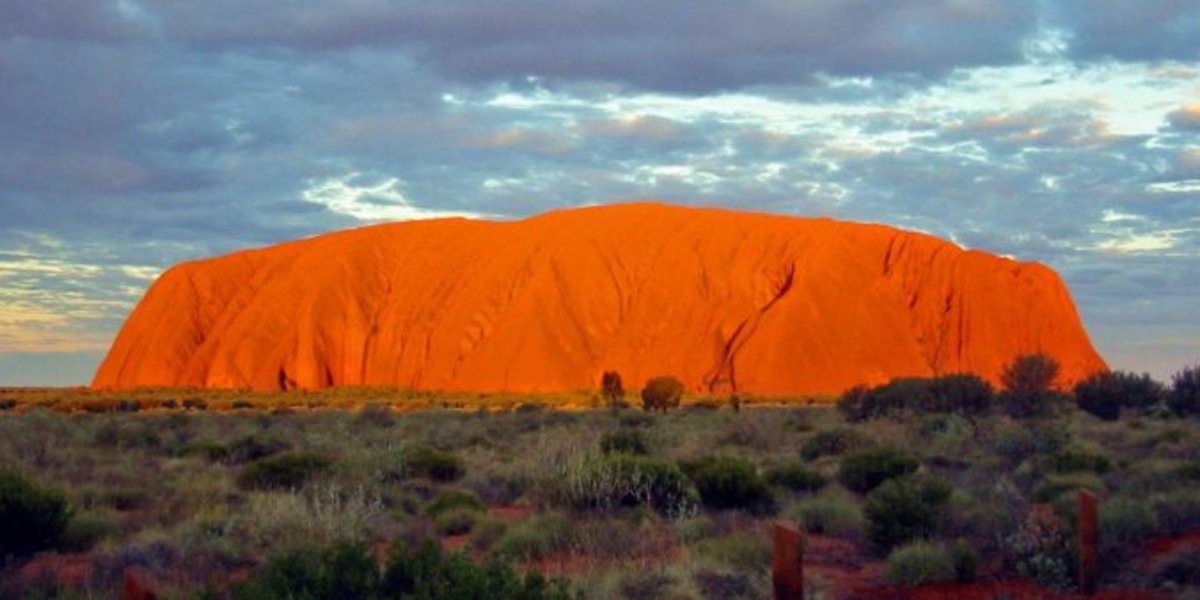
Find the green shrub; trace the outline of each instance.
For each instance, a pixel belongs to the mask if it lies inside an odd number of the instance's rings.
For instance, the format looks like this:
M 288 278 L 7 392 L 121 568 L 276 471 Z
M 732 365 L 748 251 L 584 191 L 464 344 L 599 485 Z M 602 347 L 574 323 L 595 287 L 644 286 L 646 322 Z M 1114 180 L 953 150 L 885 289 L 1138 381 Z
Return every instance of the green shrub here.
M 276 598 L 288 598 L 303 599 L 370 598 L 375 596 L 380 586 L 379 568 L 365 545 L 342 541 L 326 549 L 312 546 L 289 550 L 271 556 L 263 566 L 253 572 L 247 580 L 233 589 L 233 597 L 238 600 L 264 600 Z
M 1105 488 L 1104 482 L 1095 473 L 1083 472 L 1058 475 L 1048 475 L 1034 486 L 1032 496 L 1035 502 L 1043 503 L 1052 502 L 1066 494 L 1074 494 L 1083 489 L 1098 493 L 1103 492 Z
M 769 484 L 800 492 L 815 493 L 828 484 L 828 477 L 798 461 L 793 461 L 774 466 L 766 470 L 763 477 Z
M 1147 374 L 1138 375 L 1121 371 L 1107 371 L 1095 374 L 1076 384 L 1074 391 L 1076 402 L 1079 408 L 1101 419 L 1111 421 L 1119 418 L 1122 410 L 1131 410 L 1143 414 L 1151 413 L 1165 400 L 1167 392 L 1165 386 L 1154 380 Z
M 974 582 L 981 559 L 979 552 L 965 539 L 959 537 L 949 549 L 954 567 L 956 581 L 966 583 Z
M 1049 415 L 1063 397 L 1054 391 L 1054 385 L 1060 370 L 1059 362 L 1048 355 L 1040 353 L 1020 356 L 1004 367 L 1000 375 L 1003 391 L 999 400 L 1009 415 L 1015 418 L 1041 417 Z
M 644 411 L 656 410 L 664 412 L 671 408 L 678 408 L 685 389 L 683 384 L 677 378 L 670 376 L 661 376 L 650 379 L 645 385 L 641 392 Z
M 508 525 L 503 521 L 484 516 L 477 519 L 474 526 L 471 530 L 471 544 L 474 549 L 481 552 L 489 552 L 507 531 Z
M 324 455 L 303 451 L 295 451 L 271 456 L 250 464 L 244 468 L 238 479 L 239 486 L 247 489 L 282 490 L 300 488 L 314 477 L 329 470 L 333 462 Z
M 615 409 L 621 408 L 621 405 L 624 401 L 625 392 L 622 379 L 619 373 L 615 371 L 605 371 L 602 376 L 601 391 L 609 407 Z
M 1172 385 L 1168 400 L 1168 406 L 1175 415 L 1188 417 L 1200 415 L 1200 364 L 1192 367 L 1183 369 L 1172 376 Z
M 419 446 L 405 449 L 404 456 L 407 472 L 413 476 L 443 482 L 455 481 L 463 477 L 465 473 L 465 467 L 462 459 L 454 454 L 428 446 Z
M 1109 548 L 1126 547 L 1136 547 L 1159 531 L 1158 517 L 1148 501 L 1123 498 L 1116 498 L 1099 504 L 1098 512 L 1098 523 L 1102 545 Z
M 648 454 L 648 445 L 643 432 L 637 429 L 622 428 L 604 434 L 600 440 L 600 448 L 605 454 L 614 453 L 621 453 L 643 455 Z
M 849 490 L 862 494 L 866 494 L 888 480 L 916 472 L 921 463 L 915 458 L 901 451 L 890 448 L 878 448 L 860 452 L 844 457 L 841 462 L 838 477 L 840 483 Z
M 764 572 L 770 568 L 772 552 L 770 539 L 757 530 L 734 533 L 724 536 L 707 538 L 694 545 L 693 550 L 697 555 L 721 565 L 731 567 L 737 571 L 749 573 Z
M 968 416 L 985 414 L 990 411 L 996 393 L 990 383 L 976 375 L 963 373 L 946 375 L 932 379 L 929 384 L 929 390 L 933 403 L 919 408 L 926 412 L 955 413 Z
M 944 545 L 921 540 L 904 544 L 891 551 L 887 557 L 887 579 L 889 583 L 910 586 L 916 586 L 929 583 L 949 582 L 958 579 L 952 554 Z
M 442 535 L 460 535 L 470 533 L 482 514 L 477 510 L 459 507 L 438 512 L 434 519 L 435 530 Z
M 437 496 L 424 508 L 427 515 L 436 515 L 450 510 L 463 509 L 475 512 L 486 512 L 486 506 L 480 497 L 471 490 L 461 489 L 446 489 L 439 492 Z
M 59 549 L 68 552 L 86 552 L 103 540 L 117 537 L 121 530 L 120 524 L 113 516 L 104 513 L 82 512 L 75 515 L 67 524 L 59 539 Z
M 994 451 L 1014 465 L 1034 456 L 1056 453 L 1065 448 L 1069 440 L 1069 434 L 1061 428 L 1043 423 L 1036 423 L 1026 426 L 1008 427 L 1000 428 L 993 437 L 992 444 Z
M 1033 580 L 1041 585 L 1064 590 L 1073 584 L 1075 555 L 1069 532 L 1060 518 L 1048 507 L 1035 507 L 1026 517 L 1017 530 L 1004 541 L 1008 561 L 1014 564 L 1019 575 Z
M 1045 467 L 1052 472 L 1059 473 L 1090 472 L 1100 474 L 1108 473 L 1112 468 L 1112 462 L 1107 456 L 1081 446 L 1071 446 L 1052 455 L 1045 460 Z
M 685 516 L 695 508 L 695 498 L 688 479 L 673 462 L 651 457 L 621 454 L 588 458 L 584 463 L 563 473 L 552 485 L 552 495 L 558 500 L 575 509 L 597 510 L 610 510 L 618 507 L 647 506 L 670 516 Z
M 754 465 L 745 459 L 731 456 L 711 456 L 680 464 L 695 484 L 704 505 L 710 508 L 719 510 L 734 509 L 744 509 L 760 513 L 773 511 L 774 502 L 766 482 L 758 472 Z
M 933 538 L 940 528 L 944 510 L 952 493 L 950 485 L 938 479 L 909 476 L 888 480 L 875 489 L 867 496 L 864 512 L 867 528 L 866 536 L 878 553 L 885 554 L 895 547 L 910 541 Z
M 845 499 L 825 497 L 817 497 L 800 503 L 792 512 L 793 517 L 802 528 L 809 533 L 844 538 L 855 538 L 863 531 L 863 516 L 861 508 L 850 498 Z
M 834 456 L 870 445 L 869 440 L 855 430 L 847 428 L 838 428 L 827 430 L 821 430 L 817 432 L 805 442 L 800 451 L 801 457 L 809 462 L 824 456 Z
M 14 471 L 0 470 L 0 564 L 7 556 L 22 557 L 57 544 L 73 515 L 66 498 L 60 491 L 45 487 L 28 480 Z
M 236 465 L 251 462 L 275 455 L 288 449 L 288 445 L 284 442 L 274 439 L 263 439 L 253 435 L 249 435 L 240 438 L 226 446 L 210 445 L 205 447 L 206 456 L 210 461 Z
M 530 518 L 511 524 L 495 542 L 493 548 L 494 554 L 503 558 L 526 561 L 539 559 L 558 554 L 570 548 L 574 540 L 570 528 L 570 524 L 560 513 L 538 513 Z

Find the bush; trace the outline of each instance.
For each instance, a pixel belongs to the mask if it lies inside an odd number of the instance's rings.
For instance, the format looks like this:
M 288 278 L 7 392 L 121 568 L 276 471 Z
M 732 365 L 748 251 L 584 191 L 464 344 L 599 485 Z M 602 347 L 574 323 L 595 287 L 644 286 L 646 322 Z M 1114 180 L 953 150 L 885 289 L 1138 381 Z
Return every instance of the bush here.
M 566 470 L 550 484 L 553 498 L 575 509 L 594 510 L 609 510 L 619 507 L 646 506 L 670 516 L 685 516 L 695 508 L 695 498 L 688 480 L 678 466 L 671 462 L 651 457 L 623 454 L 612 454 L 587 459 L 583 464 Z
M 1047 354 L 1020 355 L 1011 363 L 1005 366 L 1000 375 L 1003 388 L 1001 401 L 1009 415 L 1015 418 L 1039 417 L 1048 415 L 1056 402 L 1061 396 L 1054 392 L 1053 388 L 1060 369 L 1059 363 Z
M 86 552 L 103 540 L 117 537 L 121 530 L 120 523 L 111 515 L 100 513 L 84 512 L 75 515 L 67 524 L 60 537 L 58 546 L 62 550 L 68 552 Z
M 934 378 L 930 383 L 930 391 L 934 404 L 922 408 L 928 412 L 956 413 L 969 416 L 985 414 L 990 411 L 995 395 L 995 391 L 990 383 L 974 374 L 953 374 Z
M 1177 586 L 1200 586 L 1200 548 L 1188 547 L 1182 550 L 1174 552 L 1159 560 L 1154 572 L 1154 581 L 1156 585 L 1171 584 Z
M 369 598 L 374 596 L 380 585 L 379 567 L 365 545 L 346 542 L 342 542 L 328 548 L 306 547 L 285 551 L 271 557 L 244 582 L 234 588 L 233 598 L 240 600 L 254 600 L 274 598 L 321 599 L 348 598 Z
M 199 398 L 189 398 L 182 401 L 182 407 L 187 410 L 204 411 L 208 409 L 208 403 Z
M 887 556 L 887 579 L 889 583 L 910 586 L 916 586 L 928 583 L 938 583 L 954 581 L 958 578 L 952 554 L 944 545 L 926 541 L 915 541 L 896 548 Z
M 974 582 L 981 558 L 978 551 L 965 539 L 960 538 L 949 548 L 954 566 L 956 581 L 966 583 Z
M 1154 380 L 1147 374 L 1138 375 L 1120 371 L 1097 373 L 1076 384 L 1074 391 L 1076 402 L 1079 408 L 1101 419 L 1111 421 L 1119 418 L 1122 410 L 1132 410 L 1142 414 L 1152 413 L 1164 400 L 1167 394 L 1165 386 Z
M 600 440 L 600 446 L 603 453 L 621 453 L 643 455 L 648 454 L 648 445 L 644 435 L 640 430 L 623 428 L 603 434 Z
M 798 461 L 794 461 L 772 467 L 765 472 L 764 478 L 769 484 L 800 492 L 815 493 L 828 484 L 828 478 L 823 474 L 806 466 Z
M 864 509 L 867 528 L 866 536 L 878 553 L 885 554 L 895 547 L 910 541 L 935 537 L 940 527 L 943 511 L 952 493 L 950 485 L 938 479 L 909 476 L 886 481 L 868 495 Z
M 465 470 L 464 464 L 461 458 L 451 453 L 428 446 L 420 446 L 406 449 L 404 455 L 407 472 L 413 476 L 441 482 L 455 481 L 463 477 Z
M 1073 445 L 1058 452 L 1046 458 L 1043 465 L 1050 471 L 1062 474 L 1080 472 L 1090 472 L 1104 475 L 1112 469 L 1112 461 L 1105 455 L 1093 451 L 1087 448 Z
M 807 440 L 802 447 L 800 453 L 802 458 L 809 461 L 825 456 L 839 455 L 849 451 L 868 446 L 870 444 L 869 440 L 855 430 L 847 428 L 838 428 L 836 429 L 819 431 Z
M 1092 473 L 1083 472 L 1060 475 L 1048 475 L 1035 486 L 1032 491 L 1032 496 L 1035 502 L 1043 503 L 1052 502 L 1066 494 L 1073 494 L 1083 489 L 1098 493 L 1103 492 L 1105 488 L 1104 481 Z
M 4 562 L 4 557 L 22 557 L 57 544 L 72 516 L 65 496 L 57 490 L 41 486 L 12 471 L 0 470 L 0 563 Z
M 735 532 L 729 535 L 712 537 L 702 540 L 692 547 L 691 552 L 700 557 L 745 573 L 764 572 L 770 568 L 772 553 L 771 539 L 756 530 Z
M 494 543 L 493 550 L 494 555 L 507 559 L 527 561 L 540 559 L 560 553 L 570 548 L 573 540 L 569 530 L 569 523 L 559 513 L 541 513 L 513 524 L 506 529 Z
M 744 459 L 728 456 L 707 457 L 685 465 L 684 470 L 695 484 L 704 505 L 710 508 L 721 510 L 730 509 L 745 509 L 760 513 L 773 511 L 774 501 L 766 482 L 759 474 L 754 465 Z
M 1069 533 L 1062 522 L 1049 507 L 1043 506 L 1032 510 L 1016 532 L 1005 540 L 1009 561 L 1014 564 L 1018 573 L 1023 577 L 1029 578 L 1044 586 L 1062 589 L 1070 587 L 1073 581 L 1074 551 Z
M 823 497 L 819 497 L 802 502 L 793 512 L 794 518 L 803 529 L 809 533 L 837 537 L 850 538 L 857 537 L 863 529 L 863 515 L 858 505 L 853 500 Z
M 1200 415 L 1200 364 L 1192 367 L 1184 369 L 1172 376 L 1172 386 L 1168 400 L 1168 406 L 1173 413 L 1179 416 L 1195 416 Z
M 888 480 L 916 472 L 920 465 L 917 459 L 901 451 L 890 448 L 877 448 L 850 455 L 842 459 L 838 476 L 840 483 L 849 490 L 862 494 L 866 494 Z
M 435 530 L 442 535 L 462 535 L 471 532 L 476 523 L 480 518 L 481 512 L 467 508 L 453 508 L 437 513 L 434 519 Z
M 1059 452 L 1068 444 L 1069 434 L 1061 428 L 1043 423 L 1035 423 L 1027 426 L 1007 427 L 997 431 L 992 440 L 992 445 L 995 452 L 1008 460 L 1015 465 L 1031 457 Z
M 426 506 L 425 511 L 427 515 L 436 515 L 450 510 L 463 509 L 478 512 L 486 512 L 486 506 L 479 496 L 470 490 L 458 489 L 448 489 L 442 491 Z
M 240 438 L 227 446 L 211 445 L 204 448 L 206 456 L 210 461 L 236 465 L 251 462 L 275 455 L 288 449 L 288 445 L 280 440 L 270 439 L 262 439 L 253 435 Z
M 283 490 L 300 488 L 314 477 L 329 470 L 332 464 L 331 460 L 323 455 L 310 452 L 297 451 L 277 455 L 262 459 L 245 467 L 238 479 L 239 486 L 249 489 Z
M 661 376 L 648 380 L 641 392 L 644 410 L 658 410 L 664 412 L 671 408 L 678 408 L 684 392 L 684 386 L 677 378 L 670 376 Z

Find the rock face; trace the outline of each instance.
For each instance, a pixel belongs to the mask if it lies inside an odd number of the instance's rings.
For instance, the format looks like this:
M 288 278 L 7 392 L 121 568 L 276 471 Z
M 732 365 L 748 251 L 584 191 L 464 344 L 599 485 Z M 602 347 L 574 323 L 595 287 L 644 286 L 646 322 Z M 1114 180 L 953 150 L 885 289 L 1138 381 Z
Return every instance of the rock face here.
M 894 377 L 973 372 L 995 382 L 1002 367 L 1017 355 L 1042 350 L 1062 362 L 1062 384 L 1106 368 L 1091 345 L 1062 280 L 1050 269 L 961 248 L 929 236 L 883 226 L 652 204 L 626 204 L 557 211 L 513 223 L 450 219 L 378 225 L 177 265 L 158 278 L 124 325 L 94 379 L 93 387 L 183 386 L 272 390 L 350 385 L 383 385 L 432 390 L 545 391 L 597 389 L 604 370 L 618 370 L 631 390 L 657 374 L 675 374 L 693 391 L 742 392 L 770 395 L 836 393 L 859 383 L 876 384 Z

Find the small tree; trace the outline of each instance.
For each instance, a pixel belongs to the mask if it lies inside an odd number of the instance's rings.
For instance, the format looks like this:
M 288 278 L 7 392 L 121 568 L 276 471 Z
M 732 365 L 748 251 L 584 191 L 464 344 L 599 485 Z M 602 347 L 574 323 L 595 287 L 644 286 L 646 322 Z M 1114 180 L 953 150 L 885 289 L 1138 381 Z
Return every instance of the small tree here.
M 602 392 L 610 408 L 619 408 L 625 395 L 622 378 L 618 372 L 614 371 L 605 371 L 602 377 Z
M 1122 371 L 1097 373 L 1078 383 L 1073 390 L 1079 408 L 1104 420 L 1117 420 L 1122 410 L 1129 409 L 1144 413 L 1152 412 L 1161 405 L 1167 393 L 1165 387 L 1146 374 L 1140 376 Z
M 664 412 L 670 408 L 675 408 L 679 406 L 684 390 L 683 383 L 673 376 L 660 376 L 649 380 L 641 391 L 644 410 L 658 410 Z
M 1000 377 L 1004 391 L 1002 401 L 1011 417 L 1022 418 L 1046 415 L 1055 397 L 1053 387 L 1061 366 L 1054 358 L 1042 353 L 1019 356 L 1002 370 Z
M 1174 414 L 1181 416 L 1193 416 L 1200 415 L 1200 364 L 1183 370 L 1172 377 L 1172 387 L 1168 401 L 1169 407 Z

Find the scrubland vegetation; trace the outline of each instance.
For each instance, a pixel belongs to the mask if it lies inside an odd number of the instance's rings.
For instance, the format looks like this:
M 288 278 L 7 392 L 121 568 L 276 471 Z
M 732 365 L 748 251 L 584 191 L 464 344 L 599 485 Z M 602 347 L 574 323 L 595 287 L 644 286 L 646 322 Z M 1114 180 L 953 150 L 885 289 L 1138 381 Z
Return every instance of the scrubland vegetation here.
M 166 392 L 106 396 L 0 393 L 0 461 L 0 598 L 110 598 L 120 589 L 125 572 L 135 572 L 167 598 L 761 598 L 770 596 L 768 524 L 791 520 L 808 532 L 807 583 L 812 598 L 897 597 L 896 590 L 931 584 L 1036 586 L 1045 593 L 1071 592 L 1076 578 L 1076 493 L 1087 488 L 1099 495 L 1101 588 L 1183 597 L 1200 591 L 1200 370 L 1184 370 L 1169 386 L 1129 374 L 1103 374 L 1066 391 L 1051 389 L 1053 365 L 1036 358 L 1012 364 L 1001 391 L 970 375 L 904 380 L 846 392 L 835 408 L 689 397 L 673 410 L 674 386 L 665 383 L 651 410 L 628 407 L 618 380 L 573 401 L 596 410 L 566 411 L 492 398 L 407 396 L 381 391 L 340 391 L 343 410 L 318 409 L 320 395 L 265 396 Z M 393 407 L 419 397 L 419 410 L 397 411 Z

